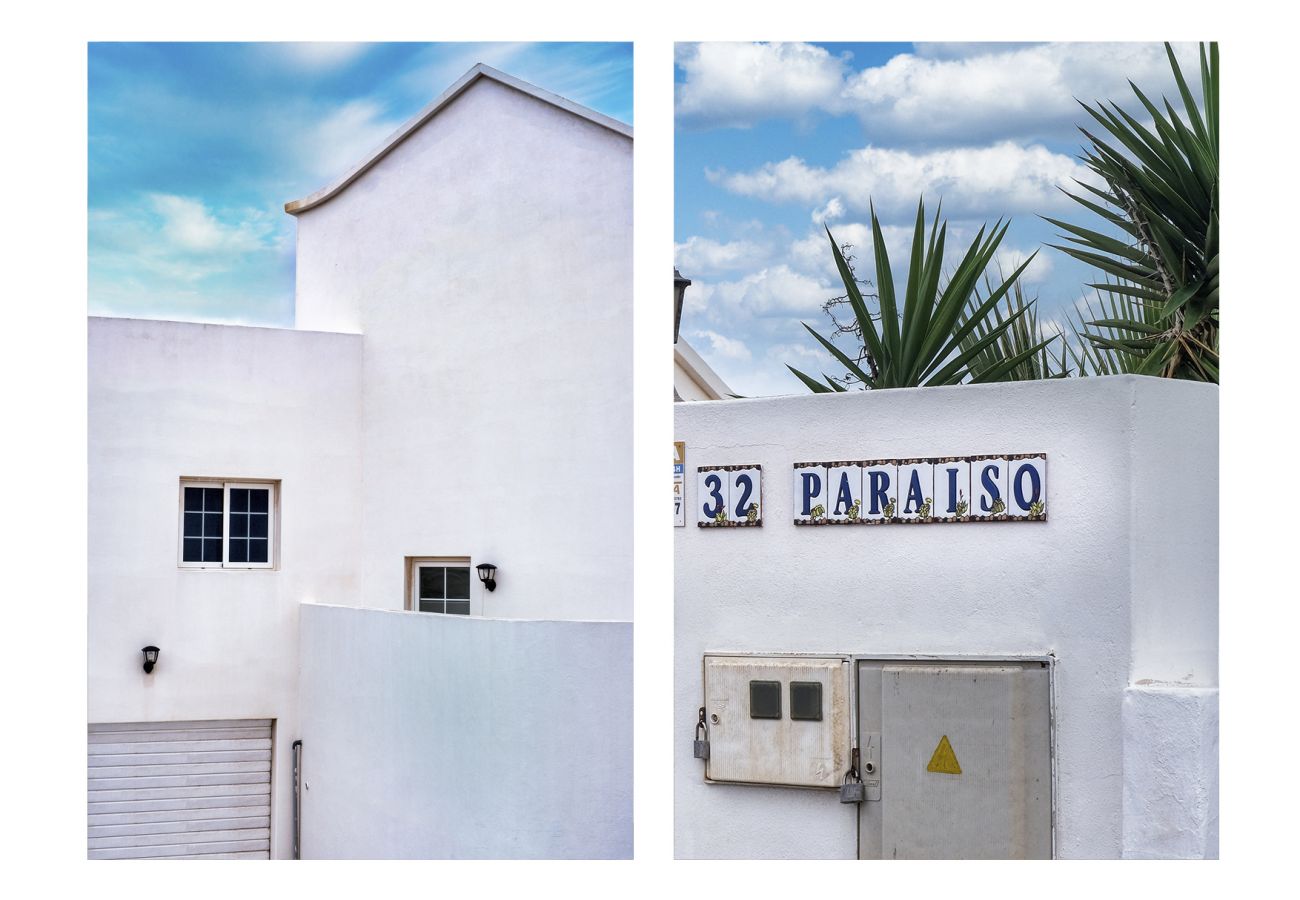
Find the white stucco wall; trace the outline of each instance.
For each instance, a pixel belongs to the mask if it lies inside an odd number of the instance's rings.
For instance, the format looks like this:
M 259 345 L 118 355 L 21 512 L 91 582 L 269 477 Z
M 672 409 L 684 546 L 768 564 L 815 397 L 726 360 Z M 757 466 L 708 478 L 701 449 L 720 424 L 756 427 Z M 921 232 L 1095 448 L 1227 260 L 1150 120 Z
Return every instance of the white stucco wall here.
M 404 557 L 462 555 L 499 565 L 498 590 L 484 597 L 488 616 L 631 620 L 631 139 L 489 79 L 480 79 L 335 198 L 298 216 L 297 326 L 364 332 L 362 442 L 365 459 L 361 584 L 367 605 L 404 606 Z
M 1146 797 L 1150 779 L 1125 779 L 1140 759 L 1180 760 L 1160 786 L 1196 794 L 1179 829 L 1217 851 L 1217 753 L 1206 750 L 1206 723 L 1177 704 L 1144 704 L 1141 727 L 1126 723 L 1126 693 L 1142 679 L 1163 678 L 1167 691 L 1217 694 L 1217 387 L 1130 377 L 807 396 L 676 405 L 675 439 L 686 442 L 688 510 L 695 504 L 695 466 L 761 463 L 764 473 L 764 523 L 761 528 L 699 529 L 690 513 L 687 527 L 676 530 L 675 765 L 676 853 L 683 857 L 854 857 L 857 818 L 833 793 L 704 783 L 702 763 L 692 758 L 692 728 L 702 699 L 701 658 L 706 651 L 1025 656 L 1055 655 L 1056 856 L 1070 858 L 1161 855 L 1159 833 L 1125 817 L 1160 805 Z M 1038 452 L 1048 453 L 1048 522 L 812 528 L 793 526 L 792 463 L 800 461 Z M 1198 749 L 1180 755 L 1156 752 L 1148 742 L 1167 739 L 1180 732 Z
M 88 718 L 91 723 L 273 717 L 277 726 L 273 773 L 272 854 L 290 856 L 291 763 L 289 745 L 297 733 L 298 613 L 300 601 L 351 602 L 357 597 L 360 467 L 358 416 L 360 339 L 356 336 L 233 326 L 92 317 L 89 324 Z M 280 479 L 280 540 L 279 568 L 270 570 L 181 569 L 178 565 L 180 479 L 184 477 Z M 149 643 L 162 648 L 154 673 L 143 674 L 141 648 Z
M 630 623 L 510 621 L 306 605 L 301 611 L 303 758 L 303 858 L 628 858 L 632 854 L 632 634 Z

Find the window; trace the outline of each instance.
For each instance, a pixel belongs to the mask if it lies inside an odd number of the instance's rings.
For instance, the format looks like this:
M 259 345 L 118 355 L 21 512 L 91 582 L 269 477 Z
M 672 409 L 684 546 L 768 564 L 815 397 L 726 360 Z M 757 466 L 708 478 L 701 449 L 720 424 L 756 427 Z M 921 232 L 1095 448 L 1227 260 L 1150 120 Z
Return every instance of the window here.
M 429 557 L 408 559 L 408 608 L 416 611 L 448 614 L 471 615 L 471 570 L 470 559 L 466 557 Z
M 272 482 L 231 482 L 184 480 L 181 486 L 180 566 L 184 567 L 205 568 L 273 568 L 277 484 Z

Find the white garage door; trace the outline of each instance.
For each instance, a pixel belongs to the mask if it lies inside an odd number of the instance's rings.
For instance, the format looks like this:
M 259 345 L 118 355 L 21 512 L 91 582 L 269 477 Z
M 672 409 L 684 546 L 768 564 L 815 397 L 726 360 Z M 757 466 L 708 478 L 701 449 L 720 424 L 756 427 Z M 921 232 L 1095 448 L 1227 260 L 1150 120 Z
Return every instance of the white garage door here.
M 269 858 L 270 815 L 271 719 L 251 720 L 90 724 L 88 762 L 89 858 Z

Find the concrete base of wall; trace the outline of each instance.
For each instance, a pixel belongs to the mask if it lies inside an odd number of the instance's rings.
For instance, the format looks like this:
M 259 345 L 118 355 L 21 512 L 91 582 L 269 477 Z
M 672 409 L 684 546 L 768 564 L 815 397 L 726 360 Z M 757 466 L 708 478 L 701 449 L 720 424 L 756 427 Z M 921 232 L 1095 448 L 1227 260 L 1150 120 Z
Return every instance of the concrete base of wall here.
M 1123 702 L 1123 858 L 1197 859 L 1218 857 L 1218 689 L 1159 684 L 1141 684 L 1127 687 Z

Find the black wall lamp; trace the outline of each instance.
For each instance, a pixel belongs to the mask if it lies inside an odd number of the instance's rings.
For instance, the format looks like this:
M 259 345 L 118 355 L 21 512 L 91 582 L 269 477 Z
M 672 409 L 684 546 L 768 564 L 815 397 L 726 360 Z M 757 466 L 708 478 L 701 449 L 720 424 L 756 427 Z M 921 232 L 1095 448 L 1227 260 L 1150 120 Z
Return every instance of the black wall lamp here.
M 151 673 L 158 659 L 160 651 L 158 647 L 150 645 L 141 649 L 144 657 L 143 669 L 145 673 Z
M 495 578 L 496 566 L 488 563 L 482 563 L 477 565 L 477 570 L 480 580 L 490 592 L 495 590 L 496 584 Z

